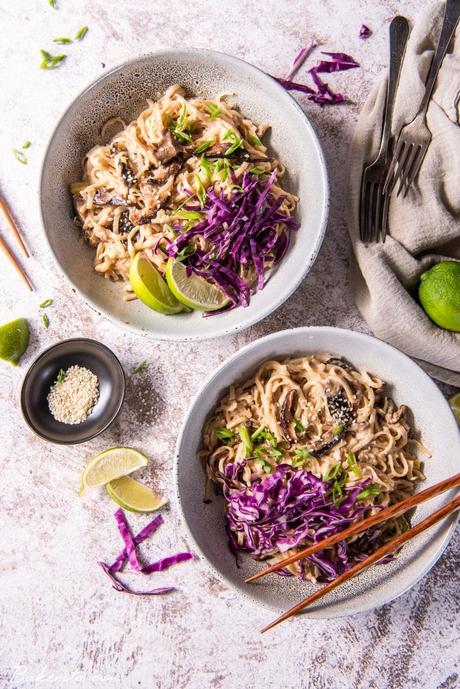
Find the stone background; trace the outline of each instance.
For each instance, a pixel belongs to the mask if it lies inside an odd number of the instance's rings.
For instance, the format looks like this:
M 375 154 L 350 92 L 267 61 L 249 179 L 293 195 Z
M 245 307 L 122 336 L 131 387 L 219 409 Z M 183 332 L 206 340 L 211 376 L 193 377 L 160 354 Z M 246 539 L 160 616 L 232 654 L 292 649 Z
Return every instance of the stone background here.
M 0 619 L 0 686 L 10 689 L 124 687 L 195 689 L 271 689 L 453 689 L 458 686 L 458 534 L 439 563 L 415 588 L 390 605 L 360 616 L 328 621 L 293 620 L 262 638 L 258 631 L 272 615 L 240 598 L 211 575 L 204 562 L 187 563 L 157 577 L 159 582 L 175 582 L 180 591 L 162 599 L 139 599 L 116 594 L 94 562 L 117 553 L 121 545 L 112 519 L 113 505 L 103 492 L 80 499 L 75 495 L 79 473 L 87 458 L 114 444 L 136 445 L 154 458 L 151 482 L 161 492 L 170 493 L 174 444 L 186 406 L 208 371 L 244 344 L 275 330 L 309 324 L 327 324 L 368 331 L 351 299 L 348 282 L 349 244 L 344 222 L 346 157 L 356 117 L 375 77 L 386 67 L 388 20 L 398 12 L 413 18 L 419 0 L 326 0 L 305 3 L 300 0 L 151 1 L 57 0 L 57 12 L 45 0 L 1 2 L 1 70 L 0 179 L 2 188 L 18 218 L 34 255 L 26 266 L 38 292 L 28 295 L 4 258 L 0 256 L 0 322 L 22 314 L 30 319 L 32 342 L 20 368 L 0 367 L 1 462 Z M 210 342 L 172 345 L 130 334 L 95 315 L 57 274 L 42 236 L 38 210 L 38 173 L 49 135 L 60 113 L 91 80 L 130 57 L 162 47 L 210 47 L 239 56 L 274 74 L 284 75 L 294 54 L 314 32 L 326 49 L 350 52 L 363 68 L 333 76 L 334 84 L 348 95 L 353 104 L 322 109 L 303 101 L 324 147 L 332 185 L 332 207 L 327 234 L 318 260 L 299 290 L 274 314 L 242 334 Z M 127 399 L 121 417 L 108 433 L 86 445 L 67 448 L 49 445 L 32 435 L 22 423 L 17 402 L 22 376 L 40 350 L 63 338 L 79 335 L 98 338 L 116 351 L 128 373 L 141 359 L 150 362 L 145 373 L 128 377 Z M 90 30 L 83 42 L 67 47 L 67 62 L 56 71 L 39 71 L 39 48 L 53 50 L 52 37 L 72 34 L 85 23 Z M 172 508 L 154 541 L 154 552 L 167 554 L 188 546 L 176 509 Z M 46 297 L 54 298 L 48 331 L 43 328 L 37 306 Z M 16 161 L 11 152 L 26 139 L 32 140 L 27 167 Z M 364 42 L 356 37 L 363 21 L 373 29 L 373 36 Z M 145 518 L 132 516 L 135 529 Z

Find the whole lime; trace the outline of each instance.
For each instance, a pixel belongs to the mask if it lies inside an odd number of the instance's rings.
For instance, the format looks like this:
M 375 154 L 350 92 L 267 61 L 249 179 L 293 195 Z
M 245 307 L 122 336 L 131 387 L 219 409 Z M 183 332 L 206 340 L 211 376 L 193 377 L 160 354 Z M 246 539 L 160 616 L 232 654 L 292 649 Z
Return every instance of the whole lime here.
M 421 305 L 432 321 L 442 328 L 460 333 L 460 262 L 452 261 L 444 261 L 437 264 L 421 275 L 418 295 Z

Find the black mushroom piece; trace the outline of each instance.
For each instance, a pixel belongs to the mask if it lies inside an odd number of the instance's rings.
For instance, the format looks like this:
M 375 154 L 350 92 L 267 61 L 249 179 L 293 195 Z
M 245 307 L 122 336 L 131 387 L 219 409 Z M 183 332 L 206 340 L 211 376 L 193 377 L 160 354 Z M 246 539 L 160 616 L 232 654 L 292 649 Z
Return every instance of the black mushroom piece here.
M 117 206 L 127 206 L 129 201 L 109 192 L 102 187 L 98 190 L 94 196 L 94 204 L 104 206 L 108 205 Z
M 134 185 L 137 180 L 136 176 L 129 164 L 127 158 L 120 161 L 120 172 L 121 176 L 125 183 L 128 187 Z
M 280 424 L 283 430 L 286 439 L 290 441 L 289 425 L 292 419 L 292 406 L 294 398 L 296 392 L 293 388 L 287 393 L 283 402 L 280 409 L 279 418 Z
M 152 184 L 163 183 L 167 181 L 169 177 L 174 176 L 179 172 L 182 167 L 182 162 L 179 160 L 174 160 L 166 164 L 162 164 L 156 168 L 151 168 L 149 175 L 147 179 L 147 183 Z
M 124 211 L 119 219 L 118 230 L 120 234 L 127 234 L 134 228 L 134 224 L 131 222 L 128 211 Z
M 327 452 L 339 443 L 353 419 L 353 409 L 351 405 L 341 389 L 327 399 L 328 407 L 331 416 L 337 428 L 333 430 L 329 439 L 321 445 L 318 445 L 312 448 L 308 448 L 311 455 L 315 457 L 319 457 Z
M 324 362 L 328 365 L 333 365 L 338 366 L 344 369 L 344 370 L 351 371 L 353 370 L 353 368 L 345 359 L 336 357 L 333 357 Z
M 162 164 L 167 163 L 183 152 L 183 146 L 173 140 L 171 133 L 167 131 L 164 136 L 162 141 L 154 152 L 157 159 Z

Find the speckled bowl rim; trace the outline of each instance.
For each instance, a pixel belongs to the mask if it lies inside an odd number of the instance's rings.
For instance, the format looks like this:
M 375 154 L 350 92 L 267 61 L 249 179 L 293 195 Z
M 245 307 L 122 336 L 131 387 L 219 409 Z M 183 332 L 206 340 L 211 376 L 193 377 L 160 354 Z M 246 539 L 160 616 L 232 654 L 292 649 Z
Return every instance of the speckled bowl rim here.
M 421 375 L 433 383 L 433 387 L 439 399 L 443 402 L 447 409 L 447 401 L 430 376 L 412 359 L 399 349 L 376 337 L 352 330 L 330 326 L 305 326 L 275 332 L 250 342 L 222 362 L 203 382 L 191 401 L 183 420 L 176 444 L 173 479 L 175 492 L 175 500 L 179 509 L 179 514 L 187 532 L 201 558 L 201 564 L 211 570 L 218 580 L 228 587 L 237 595 L 241 595 L 254 605 L 269 610 L 273 616 L 274 607 L 261 600 L 256 600 L 248 593 L 236 587 L 232 581 L 224 574 L 215 568 L 196 541 L 189 526 L 183 509 L 180 494 L 178 469 L 180 458 L 180 449 L 188 421 L 204 389 L 220 377 L 221 371 L 247 352 L 257 348 L 261 343 L 275 339 L 288 332 L 297 331 L 302 331 L 307 334 L 317 331 L 330 332 L 346 332 L 367 342 L 371 345 L 376 341 L 397 353 L 409 361 L 419 369 Z M 392 602 L 406 593 L 418 583 L 436 564 L 449 544 L 454 534 L 460 515 L 458 511 L 445 520 L 450 520 L 450 524 L 435 554 L 427 565 L 420 570 L 400 591 L 388 597 L 377 605 L 364 605 L 360 610 L 346 611 L 330 611 L 326 603 L 317 612 L 315 608 L 308 611 L 308 616 L 304 620 L 329 619 L 342 618 L 362 614 Z M 277 612 L 282 613 L 286 609 L 279 607 Z M 297 616 L 302 620 L 302 612 Z M 453 415 L 451 420 L 455 423 Z
M 291 94 L 262 70 L 248 62 L 220 51 L 194 48 L 175 49 L 169 48 L 142 54 L 121 63 L 92 81 L 72 100 L 58 120 L 48 140 L 41 165 L 38 195 L 39 213 L 43 233 L 54 263 L 58 271 L 74 288 L 83 302 L 99 315 L 105 317 L 120 328 L 161 341 L 203 341 L 231 335 L 251 327 L 268 316 L 280 307 L 297 289 L 315 263 L 323 242 L 328 221 L 330 204 L 330 188 L 326 161 L 320 141 L 308 116 Z M 154 59 L 159 56 L 173 56 L 179 53 L 209 57 L 215 55 L 237 65 L 241 64 L 276 87 L 283 96 L 291 100 L 293 106 L 303 118 L 316 150 L 323 178 L 324 196 L 321 211 L 321 222 L 318 228 L 316 241 L 304 267 L 291 282 L 280 298 L 274 300 L 264 308 L 259 310 L 255 309 L 253 315 L 245 319 L 240 323 L 219 332 L 205 334 L 190 335 L 178 333 L 160 336 L 156 333 L 122 321 L 114 316 L 109 311 L 94 303 L 91 299 L 81 292 L 78 284 L 69 277 L 60 263 L 46 232 L 43 210 L 43 188 L 45 172 L 50 148 L 57 131 L 68 115 L 76 102 L 91 89 L 111 75 L 146 58 Z M 297 250 L 302 250 L 300 244 Z
M 89 338 L 80 337 L 62 340 L 54 344 L 42 351 L 32 363 L 24 376 L 19 394 L 21 414 L 23 419 L 29 428 L 40 438 L 50 443 L 60 445 L 78 445 L 89 441 L 100 435 L 108 429 L 117 418 L 121 410 L 124 401 L 126 389 L 126 376 L 120 361 L 113 351 L 108 347 L 99 341 Z M 39 365 L 44 356 L 53 350 L 58 348 L 64 344 L 73 343 L 90 343 L 93 347 L 105 350 L 113 359 L 114 366 L 117 366 L 121 374 L 122 388 L 119 401 L 115 411 L 111 417 L 102 428 L 78 440 L 69 441 L 64 439 L 60 440 L 50 438 L 45 434 L 39 432 L 32 422 L 25 409 L 25 386 L 27 381 L 33 372 Z

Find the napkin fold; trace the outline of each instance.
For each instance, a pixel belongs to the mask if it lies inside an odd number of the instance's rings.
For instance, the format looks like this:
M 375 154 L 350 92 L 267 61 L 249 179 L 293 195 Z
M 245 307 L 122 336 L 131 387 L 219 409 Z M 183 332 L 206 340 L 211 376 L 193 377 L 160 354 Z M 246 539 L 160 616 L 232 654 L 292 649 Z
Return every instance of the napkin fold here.
M 357 305 L 375 335 L 404 351 L 419 362 L 431 376 L 460 388 L 460 334 L 441 329 L 430 320 L 417 301 L 417 290 L 421 274 L 440 260 L 460 260 L 460 26 L 458 26 L 450 53 L 445 57 L 427 113 L 427 124 L 432 133 L 432 139 L 420 171 L 406 198 L 396 196 L 396 189 L 392 195 L 389 208 L 389 235 L 384 243 L 365 245 L 359 240 L 359 199 L 363 164 L 372 161 L 378 152 L 386 90 L 386 76 L 380 79 L 371 92 L 359 118 L 351 146 L 348 183 L 348 223 L 355 259 L 352 271 L 352 287 Z M 424 91 L 424 85 L 441 27 L 445 2 L 430 3 L 417 18 L 408 42 L 395 104 L 392 128 L 393 135 L 416 115 Z

